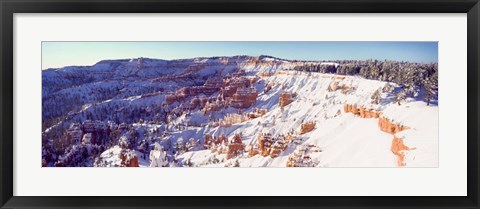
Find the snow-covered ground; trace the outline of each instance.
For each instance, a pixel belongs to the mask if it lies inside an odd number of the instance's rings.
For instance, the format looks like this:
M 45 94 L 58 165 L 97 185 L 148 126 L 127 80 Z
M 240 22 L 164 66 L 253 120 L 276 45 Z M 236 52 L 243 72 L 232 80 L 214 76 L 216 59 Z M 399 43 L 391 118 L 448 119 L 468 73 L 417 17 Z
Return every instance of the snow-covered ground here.
M 338 80 L 339 76 L 316 73 L 298 73 L 294 75 L 279 74 L 264 78 L 265 82 L 273 82 L 278 84 L 267 93 L 260 94 L 255 105 L 249 109 L 257 108 L 268 109 L 267 115 L 238 124 L 228 128 L 198 128 L 186 137 L 200 138 L 207 134 L 226 134 L 230 139 L 236 133 L 243 133 L 245 144 L 255 144 L 258 132 L 277 134 L 284 134 L 292 130 L 298 133 L 302 121 L 312 121 L 316 122 L 316 128 L 311 132 L 300 136 L 304 144 L 312 144 L 322 148 L 322 152 L 318 155 L 319 167 L 397 167 L 397 159 L 391 150 L 393 135 L 379 130 L 378 119 L 358 117 L 350 113 L 345 113 L 343 109 L 344 104 L 351 104 L 368 107 L 383 112 L 386 118 L 412 128 L 397 133 L 396 136 L 403 138 L 405 145 L 416 149 L 405 151 L 405 162 L 407 167 L 438 167 L 438 106 L 429 106 L 424 102 L 411 99 L 400 105 L 390 102 L 385 93 L 380 105 L 372 105 L 370 97 L 374 91 L 385 86 L 385 82 L 370 80 L 349 76 L 341 76 L 344 80 Z M 244 156 L 237 159 L 225 160 L 225 155 L 213 154 L 207 150 L 183 153 L 179 158 L 190 159 L 196 166 L 225 166 L 231 165 L 233 161 L 238 160 L 241 167 L 285 167 L 289 155 L 295 150 L 291 145 L 276 158 L 257 156 L 251 157 Z M 287 105 L 282 112 L 278 104 L 279 92 L 294 92 L 298 95 L 291 104 Z M 329 92 L 328 88 L 333 82 L 355 88 L 355 90 L 344 94 L 340 90 Z M 224 162 L 213 165 L 205 163 L 211 158 L 217 158 Z M 174 134 L 172 137 L 181 137 Z
M 398 167 L 398 156 L 391 151 L 394 136 L 401 139 L 411 150 L 403 150 L 405 167 L 438 167 L 438 104 L 430 105 L 418 99 L 408 98 L 400 105 L 393 101 L 393 93 L 398 86 L 397 84 L 351 76 L 287 70 L 306 63 L 278 59 L 270 57 L 257 58 L 245 57 L 224 58 L 201 58 L 172 61 L 147 59 L 115 60 L 102 61 L 91 67 L 68 67 L 60 69 L 51 69 L 43 72 L 43 83 L 44 115 L 57 117 L 68 112 L 68 116 L 44 129 L 45 134 L 56 128 L 66 129 L 70 123 L 83 120 L 91 114 L 104 111 L 108 117 L 100 120 L 112 120 L 127 116 L 132 113 L 125 111 L 135 109 L 137 114 L 151 121 L 160 113 L 170 108 L 162 106 L 165 100 L 166 95 L 182 87 L 203 85 L 207 77 L 220 77 L 236 71 L 239 68 L 246 71 L 246 76 L 258 76 L 259 80 L 252 84 L 259 93 L 256 101 L 250 108 L 240 110 L 245 114 L 256 109 L 266 109 L 265 115 L 226 127 L 212 125 L 209 116 L 220 120 L 228 113 L 238 113 L 237 109 L 231 107 L 212 112 L 210 116 L 197 109 L 172 119 L 169 124 L 163 123 L 146 123 L 128 122 L 129 117 L 123 118 L 129 127 L 139 133 L 135 140 L 142 141 L 157 142 L 166 148 L 171 161 L 170 166 L 180 166 L 186 162 L 195 167 L 286 167 L 290 157 L 302 146 L 314 146 L 322 151 L 309 154 L 317 167 Z M 275 157 L 257 155 L 249 156 L 247 149 L 239 156 L 227 160 L 227 155 L 214 152 L 202 146 L 206 135 L 219 136 L 224 133 L 230 140 L 236 134 L 241 134 L 243 143 L 247 147 L 258 145 L 258 133 L 269 133 L 273 135 L 283 135 L 291 132 L 297 139 L 297 143 L 290 142 L 287 147 Z M 393 123 L 410 127 L 395 134 L 387 133 L 380 129 L 377 118 L 363 118 L 343 110 L 346 104 L 367 108 L 378 112 Z M 116 145 L 108 147 L 99 157 L 102 163 L 111 166 L 120 166 L 121 162 L 119 156 L 122 149 Z M 175 153 L 171 151 L 175 143 L 184 143 L 191 139 L 197 141 L 201 146 L 190 151 Z M 281 93 L 296 93 L 293 102 L 282 108 L 279 103 Z M 135 150 L 139 166 L 144 167 L 150 164 L 148 159 L 143 159 L 136 145 L 129 148 Z M 311 132 L 300 134 L 300 126 L 307 122 L 315 122 L 315 128 Z M 372 104 L 372 95 L 377 90 L 381 91 L 381 98 L 378 104 Z M 337 67 L 341 64 L 333 62 L 318 62 L 317 64 Z M 188 122 L 194 124 L 180 129 L 171 124 L 184 124 Z M 386 84 L 394 86 L 393 91 L 382 91 Z M 270 90 L 264 91 L 267 85 L 272 86 Z M 176 102 L 171 106 L 178 106 L 180 102 Z M 85 79 L 85 74 L 93 76 Z M 58 106 L 58 102 L 66 102 L 62 105 Z

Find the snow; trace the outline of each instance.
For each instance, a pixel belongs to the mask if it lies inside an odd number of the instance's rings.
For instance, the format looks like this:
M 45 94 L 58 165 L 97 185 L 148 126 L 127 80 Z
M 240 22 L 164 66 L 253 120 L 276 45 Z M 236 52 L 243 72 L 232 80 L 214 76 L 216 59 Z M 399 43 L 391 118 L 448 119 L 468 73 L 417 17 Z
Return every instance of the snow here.
M 337 67 L 341 64 L 338 63 L 330 62 L 323 62 L 319 64 L 324 65 L 329 65 Z
M 335 81 L 335 75 L 313 73 L 311 74 L 299 74 L 295 76 L 285 75 L 276 75 L 265 78 L 265 82 L 273 82 L 285 85 L 283 90 L 278 86 L 274 87 L 267 93 L 260 93 L 256 104 L 250 109 L 257 108 L 268 109 L 268 113 L 261 117 L 225 128 L 202 129 L 196 134 L 187 136 L 201 138 L 204 133 L 225 134 L 230 138 L 236 132 L 242 132 L 245 144 L 255 144 L 257 133 L 261 131 L 276 134 L 283 134 L 291 130 L 298 132 L 302 121 L 315 121 L 317 125 L 312 132 L 302 135 L 303 144 L 312 144 L 322 148 L 323 152 L 315 156 L 320 163 L 320 167 L 397 167 L 397 159 L 390 149 L 392 143 L 393 135 L 381 131 L 378 126 L 378 119 L 365 119 L 343 111 L 343 104 L 355 104 L 359 106 L 371 107 L 384 111 L 384 116 L 395 122 L 406 125 L 413 128 L 397 134 L 397 137 L 403 137 L 405 144 L 415 150 L 404 151 L 406 167 L 438 167 L 438 122 L 438 106 L 427 106 L 425 102 L 412 100 L 400 106 L 395 103 L 389 103 L 382 105 L 371 105 L 370 100 L 371 94 L 376 90 L 383 87 L 386 83 L 349 76 L 338 82 L 339 85 L 346 85 L 356 88 L 352 93 L 343 94 L 339 90 L 332 92 L 327 91 L 328 86 Z M 276 158 L 256 156 L 249 158 L 245 156 L 240 158 L 240 166 L 245 167 L 259 167 L 263 166 L 276 167 L 285 167 L 286 161 L 294 149 L 290 146 Z M 180 157 L 190 159 L 198 166 L 224 166 L 232 160 L 216 164 L 205 164 L 208 159 L 214 156 L 224 159 L 224 155 L 215 155 L 208 151 L 187 152 Z M 280 92 L 296 92 L 298 95 L 290 105 L 286 106 L 282 113 L 278 105 L 278 96 Z M 267 127 L 257 126 L 258 122 L 265 122 L 267 121 L 275 121 L 275 125 L 269 122 Z M 341 115 L 335 116 L 339 110 Z M 329 99 L 324 99 L 327 94 Z
M 120 167 L 122 161 L 120 157 L 122 149 L 118 146 L 115 146 L 105 151 L 100 155 L 100 159 L 109 167 Z

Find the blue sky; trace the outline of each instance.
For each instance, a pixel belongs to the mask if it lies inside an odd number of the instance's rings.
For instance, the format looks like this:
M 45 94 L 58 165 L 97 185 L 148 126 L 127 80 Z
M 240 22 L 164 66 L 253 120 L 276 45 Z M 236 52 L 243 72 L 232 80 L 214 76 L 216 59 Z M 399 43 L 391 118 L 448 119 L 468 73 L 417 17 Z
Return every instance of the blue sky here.
M 364 60 L 369 59 L 406 61 L 427 63 L 438 62 L 438 46 L 437 42 L 42 42 L 42 69 L 53 68 L 75 65 L 92 65 L 101 60 L 108 59 L 119 59 L 143 57 L 165 59 L 175 59 L 199 57 L 222 56 L 245 55 L 257 56 L 262 55 L 269 55 L 281 58 L 301 60 L 341 60 L 345 59 L 356 60 Z

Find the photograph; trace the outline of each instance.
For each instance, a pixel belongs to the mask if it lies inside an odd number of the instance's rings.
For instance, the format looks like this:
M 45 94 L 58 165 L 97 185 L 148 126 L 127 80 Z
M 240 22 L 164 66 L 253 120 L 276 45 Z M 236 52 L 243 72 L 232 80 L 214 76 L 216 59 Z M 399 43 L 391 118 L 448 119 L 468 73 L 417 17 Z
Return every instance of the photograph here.
M 193 167 L 216 168 L 276 168 L 299 167 L 332 168 L 437 168 L 439 164 L 439 133 L 438 42 L 430 41 L 235 41 L 42 41 L 41 46 L 41 101 L 42 105 L 41 138 L 41 167 L 155 167 L 166 168 Z
M 433 208 L 480 209 L 478 176 L 480 78 L 479 41 L 480 0 L 397 0 L 390 2 L 371 0 L 275 0 L 267 1 L 223 0 L 167 1 L 106 0 L 92 1 L 44 0 L 0 0 L 2 65 L 0 92 L 1 183 L 0 208 L 243 208 L 247 209 L 346 208 L 398 208 L 421 209 Z

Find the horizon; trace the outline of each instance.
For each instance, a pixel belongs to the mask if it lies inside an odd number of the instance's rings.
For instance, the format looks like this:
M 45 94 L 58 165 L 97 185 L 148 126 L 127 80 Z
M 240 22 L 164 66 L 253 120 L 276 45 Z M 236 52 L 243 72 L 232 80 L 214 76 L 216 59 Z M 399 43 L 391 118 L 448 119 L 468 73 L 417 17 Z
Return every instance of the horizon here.
M 42 70 L 72 66 L 91 66 L 101 61 L 108 60 L 117 60 L 145 58 L 151 59 L 170 60 L 219 57 L 248 56 L 255 57 L 264 55 L 286 60 L 311 61 L 373 60 L 383 60 L 403 62 L 422 63 L 438 63 L 438 42 L 432 42 L 42 42 Z

